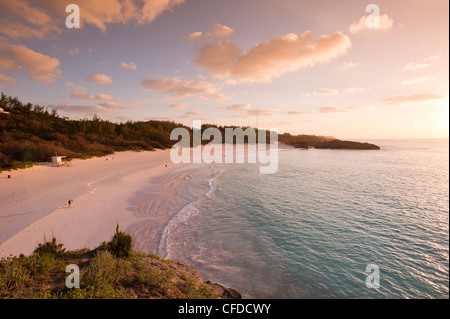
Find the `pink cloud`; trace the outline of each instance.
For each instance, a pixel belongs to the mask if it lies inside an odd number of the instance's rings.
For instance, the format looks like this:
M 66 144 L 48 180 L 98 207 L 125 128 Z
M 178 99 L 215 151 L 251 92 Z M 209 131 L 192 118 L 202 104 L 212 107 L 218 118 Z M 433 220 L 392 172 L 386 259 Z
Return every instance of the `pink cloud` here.
M 249 104 L 236 104 L 226 107 L 222 107 L 218 108 L 221 109 L 229 111 L 240 111 L 247 110 L 251 109 L 251 105 Z
M 209 28 L 211 32 L 205 33 L 204 33 L 200 31 L 194 32 L 188 35 L 187 38 L 189 40 L 201 40 L 215 38 L 225 38 L 231 36 L 235 31 L 235 30 L 227 26 L 219 24 L 220 23 L 215 23 Z
M 297 111 L 293 110 L 295 111 L 289 111 L 287 112 L 289 116 L 290 115 L 298 115 L 309 114 L 313 112 L 311 111 Z
M 409 63 L 405 65 L 403 69 L 405 71 L 413 71 L 422 69 L 430 67 L 432 65 L 429 63 Z
M 309 30 L 301 35 L 293 33 L 277 38 L 273 38 L 265 42 L 257 44 L 246 53 L 234 43 L 230 41 L 209 43 L 204 45 L 198 49 L 194 63 L 198 66 L 206 70 L 215 76 L 222 77 L 233 77 L 242 81 L 252 81 L 256 82 L 265 81 L 269 81 L 286 73 L 296 71 L 302 68 L 310 67 L 316 64 L 327 62 L 340 55 L 345 54 L 351 45 L 350 39 L 346 36 L 339 32 L 328 35 L 322 35 L 318 39 L 314 39 L 311 32 Z
M 142 0 L 138 1 L 126 0 L 77 0 L 76 3 L 80 8 L 81 27 L 84 24 L 94 25 L 105 33 L 109 24 L 126 24 L 130 23 L 141 24 L 147 24 L 153 22 L 155 18 L 167 11 L 173 10 L 175 6 L 182 4 L 185 0 Z M 66 4 L 64 1 L 56 0 L 46 0 L 43 4 L 57 13 L 64 12 Z
M 390 29 L 393 25 L 394 20 L 391 18 L 386 14 L 379 16 L 379 27 L 369 28 L 366 23 L 368 16 L 363 16 L 359 21 L 354 23 L 349 26 L 349 30 L 351 33 L 370 32 L 384 30 Z
M 167 106 L 167 108 L 176 109 L 183 109 L 187 107 L 189 105 L 184 103 L 183 103 L 180 103 L 176 104 L 172 104 Z
M 412 84 L 424 82 L 429 81 L 434 79 L 435 78 L 431 76 L 427 76 L 425 75 L 423 76 L 419 76 L 406 79 L 403 82 L 402 80 L 402 84 Z
M 189 112 L 185 112 L 181 117 L 182 118 L 194 118 L 202 115 L 203 114 L 199 111 L 187 111 Z
M 313 95 L 335 95 L 339 93 L 339 91 L 338 90 L 326 89 L 320 89 L 313 92 Z
M 0 42 L 0 70 L 9 71 L 23 71 L 29 74 L 28 78 L 34 80 L 45 83 L 52 83 L 56 80 L 62 77 L 62 72 L 59 68 L 61 62 L 56 58 L 51 57 L 29 49 L 23 45 L 15 45 L 4 42 Z
M 66 86 L 71 87 L 76 91 L 85 91 L 89 89 L 82 87 L 70 82 L 66 82 Z
M 185 98 L 196 95 L 206 95 L 215 96 L 217 89 L 212 83 L 201 81 L 189 81 L 183 80 L 178 77 L 172 78 L 147 79 L 143 80 L 142 84 L 146 89 L 150 90 L 154 90 L 163 93 L 167 94 L 173 98 Z
M 123 68 L 131 70 L 135 70 L 137 69 L 137 65 L 133 62 L 128 63 L 122 62 L 121 61 L 120 66 Z
M 317 110 L 318 113 L 329 113 L 344 112 L 345 110 L 341 108 L 329 106 L 330 107 L 322 107 Z
M 32 1 L 17 0 L 13 1 L 0 1 L 0 12 L 3 12 L 2 21 L 0 24 L 0 34 L 3 34 L 12 39 L 25 38 L 34 38 L 43 39 L 48 34 L 52 32 L 60 33 L 61 29 L 54 21 L 50 12 L 42 7 L 43 1 Z
M 59 0 L 35 0 L 31 1 L 23 0 L 15 0 L 13 1 L 0 1 L 0 12 L 4 13 L 5 18 L 0 25 L 0 34 L 2 33 L 13 39 L 20 38 L 30 38 L 34 37 L 42 39 L 52 32 L 62 32 L 62 28 L 55 21 L 63 21 L 67 14 L 65 10 L 67 2 Z M 105 33 L 109 25 L 116 24 L 121 24 L 125 25 L 130 23 L 139 24 L 147 24 L 153 22 L 155 18 L 167 11 L 173 10 L 177 5 L 181 5 L 186 0 L 94 0 L 77 0 L 76 3 L 80 9 L 81 28 L 85 25 L 93 25 Z
M 111 84 L 113 82 L 111 77 L 107 75 L 103 74 L 95 74 L 91 75 L 88 75 L 87 79 L 98 84 L 103 85 Z
M 233 115 L 232 118 L 241 118 L 260 117 L 267 117 L 276 116 L 277 114 L 275 110 L 269 109 L 248 109 L 244 114 L 240 115 Z
M 0 83 L 5 83 L 14 86 L 18 86 L 18 81 L 15 79 L 8 76 L 6 76 L 0 73 Z
M 387 105 L 399 105 L 411 103 L 423 103 L 441 100 L 445 99 L 448 96 L 444 95 L 428 93 L 424 93 L 422 94 L 416 94 L 410 95 L 408 96 L 403 94 L 399 94 L 394 96 L 383 99 L 382 102 Z
M 62 105 L 58 105 L 54 107 L 56 110 L 60 110 L 72 113 L 79 113 L 87 115 L 91 115 L 95 114 L 106 113 L 111 112 L 108 109 L 99 105 L 92 106 L 84 105 L 78 105 L 64 104 Z
M 87 100 L 94 100 L 107 101 L 111 101 L 115 99 L 111 96 L 103 94 L 99 94 L 93 95 L 89 94 L 86 92 L 76 92 L 72 94 L 71 95 L 70 97 L 78 99 Z

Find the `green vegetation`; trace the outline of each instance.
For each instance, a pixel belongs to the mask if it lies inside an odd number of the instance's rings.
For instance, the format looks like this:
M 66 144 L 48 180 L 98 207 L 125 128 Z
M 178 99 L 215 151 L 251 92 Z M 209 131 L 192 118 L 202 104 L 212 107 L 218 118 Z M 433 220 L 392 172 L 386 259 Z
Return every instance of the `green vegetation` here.
M 324 141 L 313 146 L 316 148 L 321 149 L 338 149 L 359 150 L 378 150 L 381 148 L 380 147 L 374 144 L 349 141 L 344 141 L 336 139 L 335 139 L 328 141 Z
M 284 144 L 293 146 L 297 148 L 305 148 L 313 147 L 319 149 L 338 149 L 361 150 L 378 150 L 381 148 L 374 144 L 349 141 L 344 141 L 337 139 L 333 137 L 324 136 L 308 135 L 298 135 L 294 136 L 288 133 L 279 135 L 279 141 Z
M 185 299 L 195 299 L 240 298 L 239 292 L 208 282 L 203 282 L 197 272 L 192 268 L 177 262 L 163 259 L 157 256 L 128 249 L 130 236 L 120 231 L 117 226 L 115 235 L 110 242 L 104 243 L 94 250 L 85 249 L 73 251 L 66 251 L 61 243 L 57 243 L 55 238 L 38 246 L 31 256 L 8 257 L 0 259 L 0 298 L 51 299 L 132 299 L 140 298 Z M 80 288 L 68 289 L 65 284 L 66 277 L 70 274 L 65 272 L 68 264 L 77 264 L 80 269 Z
M 170 133 L 174 128 L 183 126 L 174 122 L 164 121 L 158 121 L 115 123 L 100 119 L 97 115 L 90 119 L 68 120 L 59 116 L 55 110 L 50 111 L 42 106 L 22 103 L 17 97 L 6 96 L 2 93 L 0 99 L 0 106 L 4 111 L 0 116 L 0 169 L 13 169 L 29 167 L 32 163 L 49 161 L 50 157 L 56 154 L 68 156 L 69 160 L 73 158 L 88 158 L 94 156 L 104 156 L 118 151 L 133 150 L 138 151 L 145 150 L 164 149 L 172 147 L 175 142 L 170 140 Z
M 115 234 L 113 236 L 110 242 L 105 244 L 104 244 L 107 251 L 108 251 L 116 257 L 121 258 L 126 258 L 130 255 L 132 248 L 132 240 L 131 236 L 121 231 L 119 231 L 119 225 L 117 225 Z
M 34 249 L 34 254 L 40 255 L 44 255 L 46 254 L 59 256 L 64 254 L 65 250 L 62 243 L 58 243 L 56 242 L 56 238 L 53 237 L 51 241 L 44 241 L 44 243 L 39 243 L 35 250 Z

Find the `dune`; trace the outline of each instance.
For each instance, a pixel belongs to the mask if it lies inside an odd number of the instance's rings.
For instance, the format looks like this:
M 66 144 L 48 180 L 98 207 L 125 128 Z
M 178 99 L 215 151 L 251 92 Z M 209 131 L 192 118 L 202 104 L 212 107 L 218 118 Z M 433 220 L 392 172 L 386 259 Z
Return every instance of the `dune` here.
M 53 167 L 44 165 L 0 174 L 0 257 L 31 254 L 37 245 L 54 237 L 68 249 L 94 248 L 103 241 L 109 240 L 113 234 L 118 223 L 123 230 L 142 219 L 127 208 L 129 204 L 127 200 L 135 196 L 140 190 L 148 185 L 151 177 L 171 172 L 188 164 L 173 164 L 170 159 L 170 150 L 158 150 L 153 152 L 121 152 L 105 157 L 82 160 L 73 160 L 71 167 Z M 71 207 L 67 207 L 69 199 L 73 201 Z

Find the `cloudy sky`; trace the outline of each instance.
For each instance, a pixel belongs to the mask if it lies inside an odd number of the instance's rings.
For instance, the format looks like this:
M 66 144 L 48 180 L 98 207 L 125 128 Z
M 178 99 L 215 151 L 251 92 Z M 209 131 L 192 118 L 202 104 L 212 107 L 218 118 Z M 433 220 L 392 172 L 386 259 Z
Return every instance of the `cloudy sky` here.
M 260 128 L 277 128 L 281 133 L 330 135 L 340 138 L 367 139 L 392 138 L 435 138 L 448 137 L 449 123 L 449 64 L 449 0 L 378 0 L 371 2 L 356 0 L 315 0 L 76 0 L 0 0 L 0 90 L 9 95 L 17 96 L 22 100 L 58 109 L 59 114 L 73 119 L 91 117 L 95 114 L 112 121 L 171 120 L 192 126 L 194 120 L 223 125 L 256 126 L 258 116 Z M 66 28 L 66 6 L 71 3 L 79 4 L 81 20 L 80 28 Z M 376 4 L 381 12 L 377 20 L 366 7 L 371 3 Z

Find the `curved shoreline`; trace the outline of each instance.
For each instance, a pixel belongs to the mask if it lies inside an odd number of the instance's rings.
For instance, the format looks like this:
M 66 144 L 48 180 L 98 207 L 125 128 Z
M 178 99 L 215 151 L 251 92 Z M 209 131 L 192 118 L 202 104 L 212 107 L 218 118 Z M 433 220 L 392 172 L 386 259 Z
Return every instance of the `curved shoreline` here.
M 74 160 L 72 167 L 59 168 L 39 166 L 11 173 L 12 179 L 7 179 L 5 174 L 0 174 L 0 205 L 1 209 L 0 218 L 6 220 L 0 227 L 0 257 L 11 255 L 30 254 L 38 243 L 53 236 L 65 244 L 68 249 L 74 249 L 95 247 L 102 241 L 109 240 L 117 223 L 124 229 L 141 219 L 128 210 L 128 200 L 148 184 L 151 177 L 164 174 L 186 165 L 187 164 L 173 164 L 169 158 L 170 150 L 160 150 L 153 152 L 123 152 L 114 154 L 105 158 L 95 158 L 87 160 Z M 67 199 L 73 199 L 72 208 L 66 207 Z M 40 207 L 47 207 L 39 215 Z

